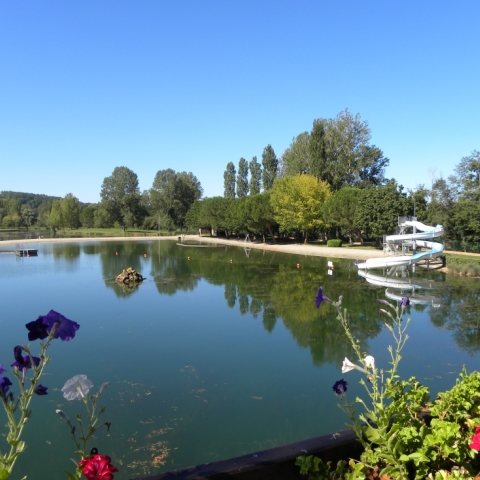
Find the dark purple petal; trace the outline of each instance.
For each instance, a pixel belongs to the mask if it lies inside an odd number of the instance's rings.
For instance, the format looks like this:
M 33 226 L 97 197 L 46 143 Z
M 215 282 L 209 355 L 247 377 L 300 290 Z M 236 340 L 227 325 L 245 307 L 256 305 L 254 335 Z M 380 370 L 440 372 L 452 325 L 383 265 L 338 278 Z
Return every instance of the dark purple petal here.
M 27 369 L 32 367 L 30 356 L 22 356 L 23 347 L 19 345 L 14 347 L 14 357 L 16 361 L 10 365 L 13 367 L 17 367 L 20 369 Z M 35 366 L 38 366 L 41 360 L 37 357 L 32 357 L 34 362 Z
M 0 377 L 0 398 L 1 396 L 4 400 L 5 398 L 10 386 L 12 385 L 11 381 L 6 377 L 2 377 L 1 379 Z
M 6 369 L 4 369 L 2 364 L 0 364 L 0 375 L 4 373 L 5 371 L 6 373 Z
M 28 336 L 29 341 L 33 341 L 38 339 L 42 340 L 48 337 L 47 326 L 43 321 L 43 317 L 39 316 L 35 321 L 30 322 L 25 325 L 29 331 Z
M 315 298 L 316 306 L 317 310 L 320 306 L 322 302 L 326 301 L 330 303 L 332 303 L 332 301 L 327 297 L 323 295 L 323 290 L 320 286 L 317 292 L 317 296 Z
M 81 327 L 78 323 L 68 319 L 59 313 L 51 309 L 47 315 L 41 317 L 43 322 L 47 326 L 46 330 L 49 335 L 53 329 L 55 339 L 59 338 L 63 341 L 68 341 L 74 338 L 76 331 Z
M 404 308 L 410 305 L 410 301 L 408 297 L 402 297 L 400 304 L 401 307 Z
M 334 386 L 332 388 L 335 393 L 339 395 L 340 395 L 344 394 L 347 390 L 347 388 L 348 382 L 347 382 L 343 379 L 340 380 L 335 382 Z
M 36 393 L 38 395 L 45 395 L 49 394 L 47 392 L 48 387 L 43 386 L 40 384 L 38 384 L 34 389 L 34 393 Z

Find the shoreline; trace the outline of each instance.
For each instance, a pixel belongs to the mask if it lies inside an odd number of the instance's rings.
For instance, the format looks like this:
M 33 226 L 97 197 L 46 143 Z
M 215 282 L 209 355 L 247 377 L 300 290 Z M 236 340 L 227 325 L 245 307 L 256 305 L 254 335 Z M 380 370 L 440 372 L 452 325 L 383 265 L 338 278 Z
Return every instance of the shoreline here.
M 384 256 L 383 251 L 379 250 L 365 250 L 360 248 L 350 247 L 331 247 L 307 245 L 300 243 L 285 245 L 279 244 L 279 245 L 250 242 L 246 243 L 242 240 L 238 240 L 213 237 L 200 237 L 197 235 L 185 235 L 185 240 L 226 245 L 230 245 L 238 247 L 260 249 L 300 255 L 351 259 L 356 260 L 365 260 L 369 258 L 380 258 Z M 138 236 L 128 237 L 115 237 L 46 238 L 37 239 L 11 240 L 0 241 L 0 248 L 4 245 L 30 245 L 50 243 L 101 242 L 110 241 L 144 241 L 167 240 L 178 242 L 178 237 L 174 236 Z

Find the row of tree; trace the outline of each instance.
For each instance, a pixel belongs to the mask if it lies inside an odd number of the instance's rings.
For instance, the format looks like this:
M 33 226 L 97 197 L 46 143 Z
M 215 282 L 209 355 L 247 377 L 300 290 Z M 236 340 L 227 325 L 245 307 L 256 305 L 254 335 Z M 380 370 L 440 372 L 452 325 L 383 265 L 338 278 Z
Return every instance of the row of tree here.
M 379 148 L 370 144 L 371 131 L 366 121 L 362 121 L 360 115 L 352 115 L 348 110 L 344 110 L 333 119 L 322 118 L 314 120 L 311 132 L 304 132 L 295 137 L 279 161 L 272 147 L 268 145 L 262 153 L 262 165 L 258 163 L 255 156 L 249 164 L 244 158 L 240 159 L 237 172 L 233 162 L 229 162 L 224 173 L 224 196 L 231 198 L 243 198 L 249 195 L 254 195 L 271 189 L 276 178 L 282 178 L 302 173 L 307 174 L 327 183 L 334 192 L 345 186 L 362 188 L 372 185 L 382 185 L 386 183 L 384 172 L 389 163 L 389 159 L 385 157 Z M 247 178 L 250 171 L 250 179 Z

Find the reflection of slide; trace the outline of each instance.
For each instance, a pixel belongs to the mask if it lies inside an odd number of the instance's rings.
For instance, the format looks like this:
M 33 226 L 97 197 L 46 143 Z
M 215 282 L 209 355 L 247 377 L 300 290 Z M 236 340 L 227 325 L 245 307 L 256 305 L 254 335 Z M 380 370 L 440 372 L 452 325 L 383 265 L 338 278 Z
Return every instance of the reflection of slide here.
M 396 248 L 406 245 L 415 245 L 421 247 L 428 248 L 429 250 L 410 255 L 394 256 L 382 258 L 373 258 L 357 265 L 359 269 L 370 269 L 415 264 L 422 260 L 426 260 L 438 257 L 444 251 L 444 246 L 440 243 L 428 241 L 430 239 L 442 236 L 444 232 L 443 226 L 439 225 L 435 227 L 424 225 L 423 223 L 415 221 L 406 221 L 400 226 L 403 228 L 412 227 L 419 232 L 408 234 L 391 235 L 386 237 L 387 244 Z
M 432 288 L 429 286 L 422 286 L 421 284 L 412 282 L 412 279 L 408 278 L 401 278 L 383 275 L 377 275 L 363 271 L 358 271 L 358 275 L 366 279 L 370 283 L 374 285 L 404 290 L 412 290 L 424 288 Z
M 379 286 L 387 287 L 385 291 L 386 297 L 392 300 L 400 301 L 403 297 L 407 296 L 412 304 L 417 304 L 430 305 L 434 307 L 439 307 L 442 301 L 437 297 L 429 295 L 418 294 L 415 290 L 422 289 L 431 289 L 435 288 L 435 282 L 431 280 L 419 279 L 413 279 L 406 277 L 397 277 L 392 275 L 396 273 L 396 267 L 387 275 L 377 275 L 364 270 L 359 270 L 358 275 L 366 279 L 368 283 Z M 398 294 L 395 290 L 399 290 Z
M 411 304 L 431 305 L 433 307 L 437 307 L 437 308 L 441 306 L 441 300 L 437 297 L 432 296 L 428 295 L 425 295 L 414 293 L 408 295 L 409 300 Z M 387 288 L 385 292 L 386 297 L 392 300 L 400 301 L 405 296 L 400 293 L 396 293 L 389 288 Z

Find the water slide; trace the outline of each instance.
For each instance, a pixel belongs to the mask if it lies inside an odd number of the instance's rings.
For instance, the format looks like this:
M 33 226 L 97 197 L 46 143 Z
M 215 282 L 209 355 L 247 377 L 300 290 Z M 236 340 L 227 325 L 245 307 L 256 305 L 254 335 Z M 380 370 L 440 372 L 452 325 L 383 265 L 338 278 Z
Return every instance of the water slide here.
M 391 256 L 387 256 L 383 258 L 371 258 L 362 263 L 357 264 L 357 268 L 366 270 L 371 269 L 415 264 L 421 261 L 435 258 L 442 254 L 444 247 L 441 243 L 429 241 L 431 239 L 443 236 L 444 230 L 442 224 L 435 227 L 429 226 L 417 221 L 405 221 L 400 225 L 403 231 L 411 226 L 415 233 L 407 234 L 402 234 L 386 236 L 386 243 L 393 251 L 406 245 L 427 248 L 428 250 L 419 252 L 412 255 Z

